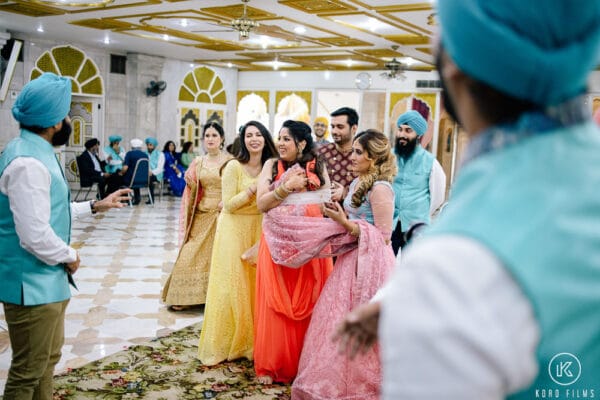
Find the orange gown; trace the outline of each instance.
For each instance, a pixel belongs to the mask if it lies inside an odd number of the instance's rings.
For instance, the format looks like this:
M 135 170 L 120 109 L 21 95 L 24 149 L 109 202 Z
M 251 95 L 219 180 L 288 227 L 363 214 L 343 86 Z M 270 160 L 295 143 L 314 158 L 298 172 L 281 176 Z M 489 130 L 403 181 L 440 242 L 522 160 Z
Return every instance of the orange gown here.
M 313 259 L 298 269 L 285 267 L 273 262 L 266 240 L 261 235 L 257 263 L 255 318 L 254 365 L 257 376 L 270 375 L 275 382 L 289 383 L 294 379 L 297 373 L 300 355 L 313 310 L 323 287 L 333 267 L 332 258 Z M 318 205 L 307 205 L 306 216 L 323 217 Z

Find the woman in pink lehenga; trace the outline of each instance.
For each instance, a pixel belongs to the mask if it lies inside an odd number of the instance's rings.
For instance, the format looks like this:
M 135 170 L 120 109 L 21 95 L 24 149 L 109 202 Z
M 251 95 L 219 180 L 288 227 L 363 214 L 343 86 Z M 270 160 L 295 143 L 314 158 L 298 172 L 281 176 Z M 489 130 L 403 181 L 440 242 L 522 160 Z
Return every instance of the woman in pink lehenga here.
M 384 283 L 394 264 L 395 258 L 390 244 L 394 206 L 394 194 L 391 183 L 396 171 L 396 164 L 387 139 L 381 132 L 369 130 L 358 134 L 354 140 L 351 161 L 354 169 L 360 176 L 352 182 L 343 207 L 336 203 L 326 203 L 323 212 L 330 220 L 282 215 L 270 211 L 265 217 L 264 226 L 269 228 L 264 231 L 275 262 L 294 267 L 313 257 L 320 257 L 334 254 L 338 256 L 333 270 L 314 309 L 312 318 L 305 339 L 297 376 L 292 387 L 292 399 L 378 399 L 381 380 L 381 370 L 377 346 L 353 360 L 338 352 L 337 345 L 331 341 L 338 325 L 347 313 L 360 304 L 369 300 Z

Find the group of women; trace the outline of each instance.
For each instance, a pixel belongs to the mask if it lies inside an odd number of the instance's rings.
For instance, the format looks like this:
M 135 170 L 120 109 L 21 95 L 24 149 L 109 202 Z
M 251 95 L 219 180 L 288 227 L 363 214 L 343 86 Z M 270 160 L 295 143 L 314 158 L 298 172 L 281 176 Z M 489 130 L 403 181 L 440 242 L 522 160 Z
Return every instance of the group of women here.
M 223 152 L 224 132 L 220 125 L 213 123 L 204 126 L 202 140 L 207 154 L 194 159 L 186 173 L 181 212 L 181 248 L 172 272 L 163 290 L 163 301 L 176 311 L 196 304 L 206 304 L 198 351 L 199 358 L 206 366 L 240 358 L 253 360 L 258 380 L 263 384 L 293 382 L 291 397 L 301 399 L 324 399 L 377 398 L 381 379 L 377 347 L 353 361 L 340 354 L 331 339 L 339 322 L 354 307 L 371 298 L 387 277 L 394 263 L 394 255 L 389 243 L 392 227 L 394 196 L 391 183 L 396 171 L 396 162 L 387 138 L 378 131 L 368 130 L 355 135 L 351 164 L 359 176 L 352 184 L 342 206 L 330 200 L 330 183 L 324 163 L 317 157 L 310 127 L 302 122 L 289 120 L 282 125 L 276 147 L 269 131 L 260 122 L 250 121 L 240 130 L 240 151 L 234 159 Z

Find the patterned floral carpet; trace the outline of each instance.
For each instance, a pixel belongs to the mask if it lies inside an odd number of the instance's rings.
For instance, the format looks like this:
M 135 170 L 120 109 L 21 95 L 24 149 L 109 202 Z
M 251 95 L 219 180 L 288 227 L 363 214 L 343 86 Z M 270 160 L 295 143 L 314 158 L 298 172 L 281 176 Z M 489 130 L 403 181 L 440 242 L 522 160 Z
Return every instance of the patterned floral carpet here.
M 195 324 L 164 337 L 155 339 L 147 344 L 133 346 L 117 353 L 55 377 L 55 389 L 54 400 L 79 399 L 154 399 L 158 400 L 201 399 L 290 399 L 290 387 L 285 385 L 261 385 L 256 381 L 252 362 L 245 360 L 223 363 L 213 367 L 203 366 L 196 357 L 197 347 L 201 324 Z

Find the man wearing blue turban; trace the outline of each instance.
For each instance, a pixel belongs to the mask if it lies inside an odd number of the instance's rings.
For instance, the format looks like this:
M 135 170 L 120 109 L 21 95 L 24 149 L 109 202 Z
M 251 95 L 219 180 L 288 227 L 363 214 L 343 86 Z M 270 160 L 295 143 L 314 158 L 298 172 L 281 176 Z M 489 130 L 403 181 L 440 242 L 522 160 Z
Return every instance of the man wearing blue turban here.
M 105 147 L 106 163 L 105 169 L 107 173 L 114 174 L 119 172 L 123 167 L 123 163 L 125 155 L 125 150 L 119 145 L 123 138 L 119 135 L 112 135 L 108 137 L 109 145 Z
M 154 199 L 154 183 L 162 181 L 163 177 L 164 168 L 165 162 L 165 157 L 163 152 L 157 149 L 158 143 L 157 139 L 152 137 L 148 137 L 145 141 L 147 148 L 147 153 L 149 157 L 150 163 L 150 184 L 149 189 L 151 198 Z M 150 204 L 150 200 L 145 203 Z
M 593 123 L 586 100 L 586 80 L 600 60 L 600 1 L 581 0 L 550 0 L 535 3 L 518 0 L 439 0 L 438 13 L 441 29 L 441 44 L 437 57 L 447 109 L 471 137 L 447 207 L 426 233 L 407 246 L 395 274 L 380 294 L 380 300 L 356 310 L 343 324 L 345 344 L 373 342 L 378 325 L 384 378 L 383 399 L 481 399 L 592 398 L 600 394 L 600 289 L 600 168 L 600 129 Z
M 14 104 L 11 112 L 21 127 L 20 136 L 11 140 L 0 156 L 0 300 L 3 304 L 12 350 L 12 358 L 3 398 L 12 399 L 52 398 L 54 365 L 59 361 L 64 340 L 64 315 L 70 296 L 69 281 L 73 283 L 71 275 L 77 271 L 80 261 L 77 251 L 69 246 L 72 216 L 88 215 L 114 207 L 122 207 L 121 200 L 125 201 L 128 190 L 120 191 L 98 202 L 70 203 L 70 190 L 53 148 L 67 143 L 71 132 L 69 113 L 71 101 L 71 80 L 50 73 L 46 73 L 26 84 Z
M 410 110 L 399 116 L 396 123 L 397 129 L 395 136 L 395 150 L 398 167 L 398 173 L 394 179 L 393 186 L 395 194 L 395 213 L 398 217 L 397 225 L 392 235 L 392 245 L 395 255 L 405 243 L 405 233 L 413 225 L 417 223 L 430 224 L 430 217 L 440 206 L 445 198 L 446 178 L 443 169 L 434 156 L 420 145 L 419 138 L 425 134 L 428 126 L 427 122 L 417 110 Z

